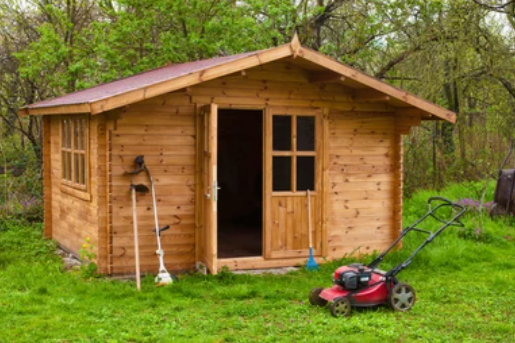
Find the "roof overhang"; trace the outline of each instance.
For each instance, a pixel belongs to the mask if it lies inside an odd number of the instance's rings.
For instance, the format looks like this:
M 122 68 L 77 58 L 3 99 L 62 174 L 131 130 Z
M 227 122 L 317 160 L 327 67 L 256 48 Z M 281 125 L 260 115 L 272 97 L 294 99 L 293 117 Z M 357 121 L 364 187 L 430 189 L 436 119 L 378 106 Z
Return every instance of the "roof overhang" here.
M 406 91 L 395 87 L 317 52 L 301 46 L 296 34 L 290 43 L 273 48 L 248 54 L 242 57 L 162 81 L 150 84 L 144 84 L 139 88 L 131 89 L 104 97 L 96 98 L 79 103 L 63 103 L 57 106 L 38 103 L 21 108 L 19 112 L 20 115 L 54 115 L 88 113 L 95 115 L 167 93 L 193 86 L 197 84 L 288 57 L 303 59 L 327 69 L 342 76 L 341 80 L 351 80 L 382 93 L 385 97 L 399 100 L 409 107 L 398 108 L 399 112 L 417 110 L 424 114 L 453 123 L 456 121 L 456 114 L 442 107 L 418 97 Z

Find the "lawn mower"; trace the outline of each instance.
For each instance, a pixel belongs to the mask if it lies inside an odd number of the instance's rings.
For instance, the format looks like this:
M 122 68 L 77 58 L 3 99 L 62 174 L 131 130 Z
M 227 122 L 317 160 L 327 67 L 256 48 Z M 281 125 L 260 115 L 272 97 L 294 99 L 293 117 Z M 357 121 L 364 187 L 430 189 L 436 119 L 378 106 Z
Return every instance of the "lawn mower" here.
M 438 236 L 443 230 L 450 226 L 464 227 L 459 218 L 465 213 L 466 208 L 441 197 L 430 197 L 428 201 L 428 212 L 410 226 L 404 229 L 393 244 L 366 266 L 360 263 L 356 263 L 340 267 L 334 272 L 332 287 L 328 288 L 317 287 L 312 289 L 309 295 L 309 300 L 312 305 L 319 306 L 325 306 L 329 301 L 332 315 L 336 317 L 343 316 L 349 316 L 353 307 L 373 307 L 385 305 L 397 311 L 405 312 L 411 309 L 415 303 L 416 297 L 413 287 L 405 283 L 399 282 L 395 276 L 410 265 L 415 255 Z M 403 262 L 388 271 L 379 270 L 378 267 L 388 253 L 408 234 L 414 231 L 429 235 L 419 247 Z M 442 224 L 435 232 L 416 227 L 428 218 L 432 218 Z M 444 219 L 436 213 L 441 213 L 446 209 L 451 211 L 450 219 Z

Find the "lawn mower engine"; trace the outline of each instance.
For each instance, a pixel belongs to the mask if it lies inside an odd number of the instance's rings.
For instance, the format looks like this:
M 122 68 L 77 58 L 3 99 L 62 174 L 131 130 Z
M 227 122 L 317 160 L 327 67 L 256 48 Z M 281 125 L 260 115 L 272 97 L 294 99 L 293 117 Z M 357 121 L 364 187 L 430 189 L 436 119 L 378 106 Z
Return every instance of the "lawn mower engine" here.
M 335 271 L 333 279 L 333 283 L 340 286 L 345 289 L 350 291 L 357 290 L 364 287 L 368 286 L 369 283 L 372 277 L 372 271 L 361 264 L 356 263 L 348 266 L 344 266 L 340 267 Z

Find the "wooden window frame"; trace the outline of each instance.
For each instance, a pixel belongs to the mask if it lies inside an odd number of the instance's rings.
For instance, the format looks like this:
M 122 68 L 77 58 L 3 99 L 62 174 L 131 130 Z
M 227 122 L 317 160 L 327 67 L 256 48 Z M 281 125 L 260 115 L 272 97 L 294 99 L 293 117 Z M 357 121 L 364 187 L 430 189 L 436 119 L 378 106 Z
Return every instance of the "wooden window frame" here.
M 75 196 L 84 200 L 91 200 L 91 197 L 89 193 L 90 187 L 89 149 L 90 151 L 89 139 L 90 123 L 88 115 L 71 115 L 67 116 L 60 116 L 59 134 L 60 136 L 60 155 L 61 163 L 60 186 L 60 190 L 65 193 Z M 84 130 L 84 145 L 83 149 L 76 148 L 78 137 L 76 137 L 76 127 L 83 119 L 85 123 Z M 71 147 L 64 147 L 63 141 L 64 121 L 69 120 L 71 127 L 68 132 L 72 134 L 69 138 Z M 85 174 L 77 176 L 75 169 L 75 162 L 76 156 L 83 156 L 84 160 L 84 168 L 82 168 Z M 71 173 L 70 180 L 65 178 L 65 171 L 63 155 L 65 153 L 70 153 L 70 171 Z M 84 179 L 84 183 L 79 183 L 80 179 Z
M 273 195 L 284 195 L 293 196 L 297 195 L 301 196 L 305 196 L 306 192 L 305 190 L 297 190 L 297 157 L 305 157 L 307 156 L 314 157 L 314 178 L 313 182 L 315 189 L 309 191 L 315 196 L 318 189 L 317 188 L 317 159 L 321 158 L 317 154 L 318 150 L 318 146 L 317 138 L 319 129 L 317 123 L 317 112 L 315 111 L 310 113 L 294 112 L 285 110 L 283 114 L 280 110 L 274 110 L 271 114 L 270 120 L 273 121 L 274 116 L 286 116 L 291 117 L 291 149 L 288 151 L 271 150 L 271 158 L 278 157 L 291 157 L 291 191 L 273 191 L 273 179 L 272 182 L 272 191 Z M 310 117 L 314 117 L 314 149 L 311 151 L 298 151 L 297 146 L 297 119 L 299 116 Z M 271 139 L 273 142 L 273 129 L 270 135 L 272 135 Z M 273 163 L 272 164 L 271 168 L 274 168 Z

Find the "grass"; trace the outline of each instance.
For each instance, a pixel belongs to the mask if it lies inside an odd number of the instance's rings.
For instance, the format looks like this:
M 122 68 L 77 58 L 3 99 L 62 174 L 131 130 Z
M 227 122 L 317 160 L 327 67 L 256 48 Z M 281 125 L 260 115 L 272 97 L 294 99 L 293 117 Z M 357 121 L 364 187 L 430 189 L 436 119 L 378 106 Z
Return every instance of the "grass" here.
M 346 260 L 324 264 L 319 272 L 298 271 L 283 275 L 248 276 L 223 272 L 216 276 L 186 275 L 179 283 L 169 287 L 155 288 L 151 276 L 143 279 L 143 291 L 138 294 L 133 283 L 103 279 L 83 280 L 76 274 L 63 271 L 59 258 L 54 253 L 54 242 L 41 240 L 41 225 L 26 226 L 11 222 L 0 224 L 0 342 L 293 342 L 465 342 L 515 342 L 515 243 L 511 240 L 515 235 L 513 223 L 498 219 L 494 221 L 477 213 L 469 213 L 464 220 L 467 228 L 464 232 L 452 227 L 418 255 L 411 266 L 400 274 L 400 279 L 411 284 L 417 292 L 418 301 L 409 313 L 398 313 L 382 308 L 354 311 L 351 318 L 333 318 L 327 308 L 314 308 L 307 303 L 307 295 L 312 287 L 321 285 L 330 286 L 333 269 Z M 404 221 L 407 225 L 426 211 L 425 202 L 432 192 L 421 192 L 405 202 Z M 454 200 L 467 197 L 478 198 L 482 184 L 467 184 L 448 187 L 441 194 Z M 382 267 L 386 268 L 405 258 L 418 239 L 405 240 L 403 249 L 394 253 Z

